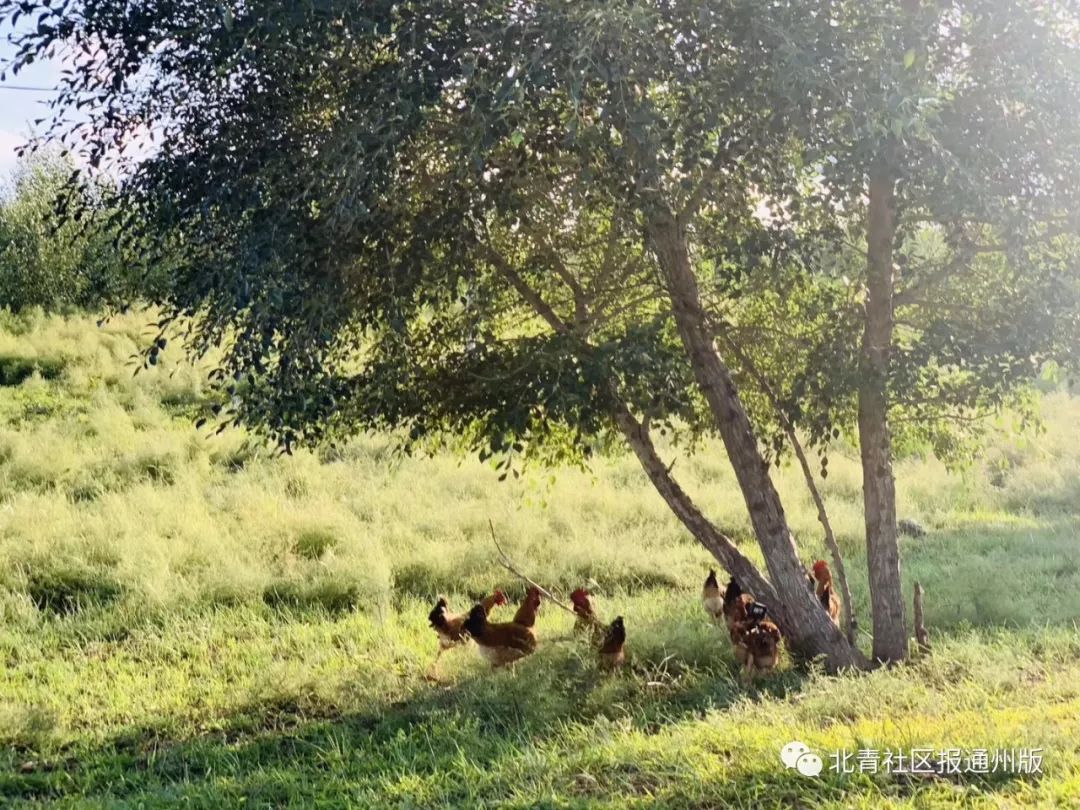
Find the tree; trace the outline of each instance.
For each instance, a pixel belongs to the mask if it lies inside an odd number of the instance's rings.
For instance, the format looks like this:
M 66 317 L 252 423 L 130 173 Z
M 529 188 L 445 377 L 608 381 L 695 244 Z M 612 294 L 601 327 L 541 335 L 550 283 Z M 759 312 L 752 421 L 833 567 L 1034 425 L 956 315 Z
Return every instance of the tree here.
M 810 192 L 795 200 L 800 218 L 828 216 L 848 221 L 849 239 L 864 253 L 865 273 L 861 273 L 862 329 L 856 373 L 829 377 L 856 380 L 857 426 L 862 458 L 867 547 L 874 625 L 874 659 L 901 660 L 907 652 L 907 635 L 900 577 L 890 415 L 917 416 L 929 423 L 958 410 L 977 414 L 1008 400 L 1051 357 L 1075 364 L 1080 220 L 1080 132 L 1071 113 L 1080 99 L 1080 21 L 1076 9 L 1063 4 L 976 0 L 944 4 L 907 0 L 886 5 L 832 4 L 810 40 L 802 41 L 801 70 L 807 87 L 817 88 L 803 153 L 816 175 Z M 817 404 L 828 414 L 841 397 Z M 837 421 L 818 414 L 819 424 Z
M 0 201 L 0 306 L 16 310 L 37 306 L 50 310 L 60 310 L 72 307 L 96 307 L 128 297 L 132 292 L 126 264 L 104 220 L 108 213 L 103 206 L 106 188 L 91 185 L 82 189 L 76 197 L 77 204 L 87 215 L 82 222 L 65 221 L 55 215 L 54 204 L 75 166 L 53 154 L 43 154 L 19 163 L 13 173 L 6 198 Z
M 91 97 L 90 125 L 73 132 L 59 116 L 48 137 L 83 151 L 90 166 L 100 166 L 133 134 L 152 132 L 159 149 L 131 168 L 121 189 L 124 233 L 182 247 L 163 300 L 162 328 L 184 323 L 193 352 L 227 342 L 216 378 L 233 403 L 221 416 L 262 429 L 286 448 L 363 429 L 405 428 L 411 443 L 451 432 L 514 475 L 528 461 L 580 461 L 615 434 L 627 442 L 670 509 L 723 566 L 772 608 L 794 651 L 806 657 L 824 654 L 833 669 L 864 663 L 814 599 L 769 471 L 766 438 L 784 426 L 806 426 L 814 443 L 834 433 L 850 390 L 875 366 L 827 373 L 803 352 L 771 365 L 783 342 L 721 352 L 716 338 L 763 324 L 735 316 L 768 311 L 771 279 L 794 278 L 838 350 L 862 318 L 840 303 L 835 275 L 851 260 L 843 246 L 860 239 L 868 148 L 895 137 L 893 92 L 859 92 L 868 74 L 891 76 L 894 39 L 909 29 L 892 5 L 880 13 L 853 4 L 680 0 L 664 3 L 397 2 L 288 4 L 127 3 L 106 1 L 57 7 L 31 2 L 37 25 L 22 34 L 14 68 L 62 43 L 76 55 L 57 102 L 61 111 Z M 654 444 L 657 429 L 683 441 L 718 433 L 733 463 L 769 578 L 698 509 Z M 904 630 L 898 568 L 888 559 L 874 589 L 879 658 L 895 660 Z M 890 451 L 881 379 L 857 392 L 879 433 L 874 453 Z M 731 364 L 781 375 L 772 397 L 740 393 Z M 896 545 L 886 528 L 892 495 L 884 489 L 867 538 L 872 558 Z M 802 413 L 775 414 L 797 389 L 800 371 L 817 381 Z M 892 476 L 871 457 L 868 490 Z M 0 10 L 13 17 L 28 4 L 0 1 Z M 877 372 L 894 374 L 888 350 Z

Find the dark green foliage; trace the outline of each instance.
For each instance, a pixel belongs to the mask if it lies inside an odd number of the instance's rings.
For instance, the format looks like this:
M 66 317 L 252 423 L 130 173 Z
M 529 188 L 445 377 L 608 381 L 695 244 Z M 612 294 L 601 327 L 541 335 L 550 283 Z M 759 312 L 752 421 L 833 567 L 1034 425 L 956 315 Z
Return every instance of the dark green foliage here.
M 645 232 L 659 212 L 681 213 L 710 321 L 738 342 L 774 390 L 783 419 L 748 368 L 739 380 L 762 441 L 778 456 L 790 420 L 821 450 L 854 425 L 865 256 L 865 179 L 873 156 L 886 155 L 898 171 L 897 324 L 888 380 L 898 444 L 956 457 L 978 417 L 1010 403 L 1048 360 L 1075 367 L 1080 306 L 1077 264 L 1080 71 L 1073 12 L 1027 0 L 966 0 L 945 10 L 934 3 L 683 1 L 669 3 L 325 2 L 313 5 L 104 2 L 61 6 L 5 1 L 0 17 L 35 11 L 36 26 L 17 37 L 16 69 L 60 41 L 100 51 L 61 81 L 61 110 L 92 94 L 104 100 L 86 109 L 96 135 L 81 147 L 91 168 L 118 158 L 114 135 L 155 131 L 157 150 L 129 167 L 108 221 L 146 268 L 166 266 L 161 331 L 178 322 L 195 354 L 227 338 L 208 420 L 254 426 L 287 449 L 364 429 L 402 428 L 412 443 L 452 431 L 481 452 L 578 462 L 604 441 L 613 402 L 692 437 L 709 428 Z M 44 139 L 75 143 L 61 117 Z M 88 207 L 74 199 L 66 212 L 73 218 Z
M 54 379 L 60 376 L 65 366 L 65 362 L 58 358 L 32 358 L 17 356 L 0 356 L 0 385 L 7 386 L 14 386 L 18 385 L 36 373 L 44 379 Z
M 317 560 L 321 558 L 338 544 L 339 540 L 333 532 L 326 530 L 308 530 L 299 534 L 294 545 L 294 552 L 299 556 L 308 560 Z
M 322 609 L 331 614 L 350 611 L 358 607 L 361 599 L 360 590 L 355 584 L 334 579 L 322 579 L 314 582 L 298 582 L 294 580 L 285 580 L 268 586 L 263 593 L 263 601 L 268 605 L 275 608 Z

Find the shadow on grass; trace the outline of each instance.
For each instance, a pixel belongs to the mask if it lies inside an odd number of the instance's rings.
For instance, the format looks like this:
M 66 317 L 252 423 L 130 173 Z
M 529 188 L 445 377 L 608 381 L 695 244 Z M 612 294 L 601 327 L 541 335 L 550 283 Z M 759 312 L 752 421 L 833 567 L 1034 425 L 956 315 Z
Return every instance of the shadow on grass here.
M 0 800 L 33 802 L 74 801 L 99 806 L 128 803 L 140 806 L 405 806 L 409 807 L 484 806 L 561 807 L 618 801 L 662 799 L 664 807 L 790 807 L 847 801 L 852 795 L 916 797 L 939 781 L 935 778 L 873 780 L 825 775 L 818 783 L 784 770 L 772 759 L 751 752 L 729 776 L 699 784 L 701 752 L 690 749 L 693 734 L 673 736 L 652 748 L 641 740 L 744 699 L 784 696 L 801 689 L 805 676 L 790 670 L 748 691 L 737 688 L 726 669 L 651 685 L 655 664 L 609 678 L 572 656 L 561 656 L 541 667 L 520 667 L 517 673 L 477 673 L 450 686 L 418 686 L 411 694 L 358 711 L 339 712 L 332 704 L 313 707 L 285 697 L 238 707 L 220 730 L 180 740 L 157 728 L 132 729 L 89 751 L 70 751 L 61 759 L 0 775 Z M 977 786 L 980 791 L 1008 791 L 1015 777 L 993 773 Z M 715 743 L 706 756 L 730 760 L 741 752 Z
M 134 727 L 95 746 L 75 745 L 54 756 L 38 756 L 32 749 L 0 751 L 0 802 L 84 801 L 92 805 L 118 803 L 208 806 L 326 804 L 433 806 L 508 801 L 524 806 L 543 806 L 543 796 L 553 796 L 549 806 L 565 806 L 572 798 L 680 793 L 697 778 L 691 765 L 678 766 L 683 736 L 668 740 L 663 755 L 637 747 L 646 739 L 744 700 L 797 695 L 808 676 L 788 669 L 747 690 L 737 684 L 726 641 L 699 621 L 674 622 L 665 617 L 644 622 L 634 640 L 637 657 L 630 671 L 611 677 L 600 675 L 587 651 L 573 644 L 552 644 L 510 673 L 469 667 L 452 683 L 431 685 L 412 676 L 376 675 L 358 661 L 356 686 L 345 684 L 340 694 L 315 698 L 297 692 L 234 706 L 227 716 L 210 718 L 200 734 L 165 727 Z M 927 587 L 928 622 L 933 630 L 968 624 L 978 626 L 1069 624 L 1080 620 L 1080 605 L 1066 593 L 1080 591 L 1080 544 L 1075 543 L 1076 521 L 1064 520 L 1023 527 L 973 527 L 905 541 L 905 578 Z M 743 795 L 768 795 L 793 805 L 808 798 L 843 800 L 851 789 L 871 797 L 887 792 L 913 797 L 926 787 L 926 782 L 855 785 L 824 780 L 808 787 L 770 762 L 743 767 L 729 785 L 710 783 L 711 799 L 672 801 L 671 806 L 746 806 Z M 625 748 L 590 761 L 593 749 L 617 739 Z M 1008 781 L 995 775 L 979 786 L 979 790 L 1009 790 Z M 666 626 L 660 641 L 657 620 Z
M 663 658 L 641 659 L 614 676 L 600 673 L 584 650 L 559 644 L 519 664 L 516 672 L 471 669 L 454 683 L 427 683 L 411 678 L 399 696 L 368 700 L 366 708 L 356 709 L 357 699 L 342 693 L 340 705 L 293 694 L 238 706 L 211 731 L 188 737 L 160 727 L 132 728 L 92 748 L 73 747 L 52 758 L 39 758 L 30 750 L 9 752 L 9 769 L 0 768 L 0 800 L 48 801 L 78 799 L 92 803 L 125 802 L 171 804 L 180 801 L 232 805 L 242 801 L 278 805 L 332 795 L 379 798 L 397 783 L 427 784 L 442 801 L 467 801 L 481 782 L 495 796 L 513 785 L 494 782 L 495 773 L 533 752 L 555 749 L 600 724 L 648 736 L 742 700 L 786 696 L 800 689 L 807 675 L 789 669 L 746 689 L 734 680 L 733 665 L 690 667 Z

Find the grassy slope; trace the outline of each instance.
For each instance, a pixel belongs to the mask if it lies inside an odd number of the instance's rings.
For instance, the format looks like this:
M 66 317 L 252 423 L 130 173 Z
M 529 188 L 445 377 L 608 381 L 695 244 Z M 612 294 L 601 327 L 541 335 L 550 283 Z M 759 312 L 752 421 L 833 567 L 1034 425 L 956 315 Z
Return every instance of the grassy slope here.
M 738 686 L 727 641 L 703 620 L 696 598 L 709 558 L 683 534 L 629 457 L 603 460 L 587 475 L 570 471 L 502 485 L 485 465 L 448 458 L 397 460 L 384 440 L 358 441 L 333 458 L 271 458 L 232 433 L 207 440 L 190 425 L 203 386 L 198 371 L 169 361 L 133 379 L 127 363 L 141 334 L 135 316 L 97 330 L 89 320 L 0 318 L 0 595 L 0 801 L 235 805 L 243 796 L 257 806 L 297 801 L 415 806 L 498 801 L 525 806 L 664 804 L 668 806 L 880 806 L 1065 804 L 1080 796 L 1080 578 L 1080 449 L 1072 440 L 1080 403 L 1060 396 L 1046 400 L 1047 434 L 997 440 L 977 468 L 950 477 L 935 461 L 909 460 L 899 467 L 901 511 L 932 528 L 929 537 L 904 542 L 906 573 L 926 586 L 928 622 L 936 632 L 934 658 L 897 671 L 830 679 L 788 667 L 754 689 Z M 439 685 L 423 679 L 435 648 L 425 617 L 434 595 L 445 591 L 457 606 L 495 586 L 519 590 L 494 563 L 486 528 L 490 515 L 514 558 L 536 576 L 564 590 L 592 577 L 603 613 L 626 615 L 634 662 L 630 672 L 603 679 L 585 649 L 563 640 L 570 623 L 552 608 L 541 616 L 542 650 L 511 673 L 490 674 L 469 649 L 444 656 Z M 966 777 L 954 781 L 835 775 L 812 781 L 780 767 L 776 751 L 794 736 L 823 752 L 842 747 L 1046 747 L 1042 778 Z M 747 521 L 722 452 L 712 445 L 674 468 L 711 515 L 738 536 L 748 537 Z M 857 608 L 867 624 L 857 465 L 838 447 L 824 489 L 853 570 Z M 792 469 L 777 476 L 807 557 L 821 553 L 813 512 Z

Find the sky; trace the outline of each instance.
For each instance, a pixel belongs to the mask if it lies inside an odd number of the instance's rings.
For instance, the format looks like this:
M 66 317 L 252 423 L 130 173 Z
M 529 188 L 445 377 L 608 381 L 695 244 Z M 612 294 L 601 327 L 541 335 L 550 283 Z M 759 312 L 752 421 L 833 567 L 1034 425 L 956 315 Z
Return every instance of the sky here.
M 9 75 L 0 84 L 0 178 L 5 178 L 16 163 L 15 148 L 26 141 L 34 119 L 45 117 L 50 113 L 44 103 L 51 97 L 51 92 L 16 90 L 14 86 L 54 87 L 61 71 L 57 62 L 45 60 L 37 62 L 26 68 L 16 77 Z M 0 37 L 0 64 L 5 64 L 14 56 L 15 48 L 7 41 L 6 31 Z

